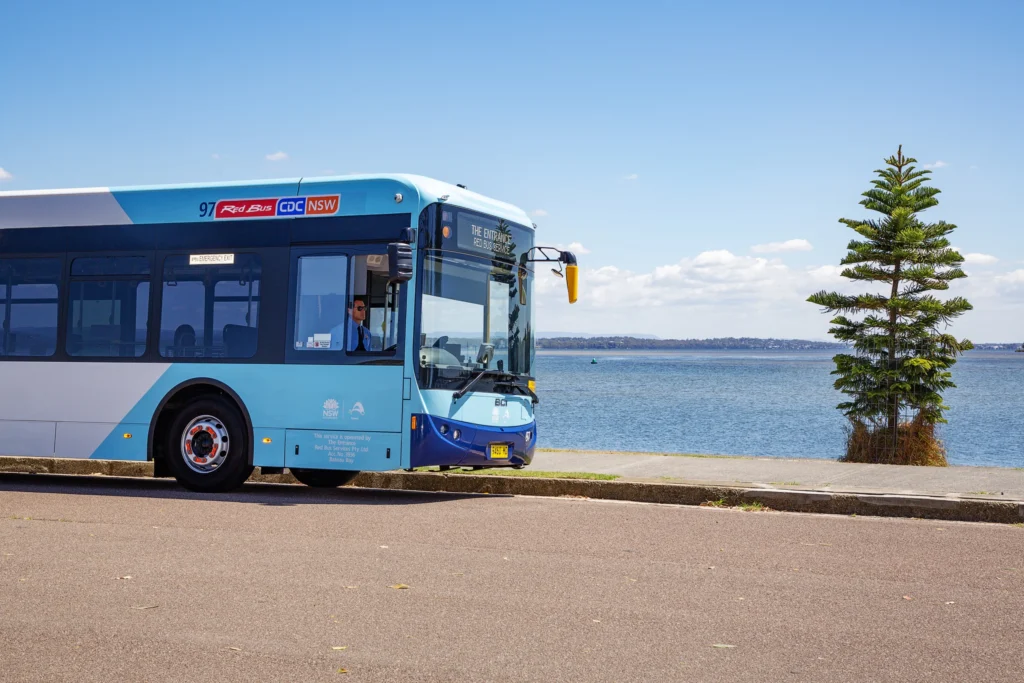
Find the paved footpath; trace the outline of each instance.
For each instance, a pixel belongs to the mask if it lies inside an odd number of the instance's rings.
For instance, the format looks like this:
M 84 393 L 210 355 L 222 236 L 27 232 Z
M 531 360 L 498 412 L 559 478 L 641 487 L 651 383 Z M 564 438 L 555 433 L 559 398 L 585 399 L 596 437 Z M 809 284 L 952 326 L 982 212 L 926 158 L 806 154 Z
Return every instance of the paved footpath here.
M 911 495 L 936 495 L 1024 501 L 1024 468 L 977 467 L 953 466 L 944 468 L 844 463 L 832 460 L 712 456 L 702 457 L 679 455 L 635 454 L 604 452 L 543 450 L 537 453 L 531 466 L 535 470 L 613 474 L 630 479 L 646 479 L 684 483 L 714 484 L 734 487 L 751 485 L 765 487 L 863 493 L 869 492 Z

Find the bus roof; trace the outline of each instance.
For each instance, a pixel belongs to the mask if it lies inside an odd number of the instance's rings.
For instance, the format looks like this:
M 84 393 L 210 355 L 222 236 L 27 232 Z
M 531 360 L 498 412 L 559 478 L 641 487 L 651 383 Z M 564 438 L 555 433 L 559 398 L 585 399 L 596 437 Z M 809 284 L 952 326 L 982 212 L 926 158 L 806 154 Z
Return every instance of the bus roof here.
M 423 176 L 400 174 L 375 174 L 195 184 L 0 192 L 0 229 L 197 222 L 242 218 L 257 219 L 379 214 L 418 213 L 423 206 L 439 201 L 487 214 L 529 227 L 533 226 L 526 213 L 513 205 L 495 200 L 461 187 Z

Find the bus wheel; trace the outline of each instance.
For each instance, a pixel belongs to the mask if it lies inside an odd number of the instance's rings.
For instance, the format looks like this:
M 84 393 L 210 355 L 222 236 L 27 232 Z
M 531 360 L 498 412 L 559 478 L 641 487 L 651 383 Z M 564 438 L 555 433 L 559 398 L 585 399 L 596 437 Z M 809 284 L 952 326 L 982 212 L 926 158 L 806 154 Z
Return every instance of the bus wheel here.
M 249 477 L 254 467 L 248 463 L 248 439 L 244 420 L 236 407 L 223 397 L 209 396 L 187 404 L 177 413 L 165 437 L 168 468 L 181 485 L 191 490 L 201 492 L 221 492 L 237 488 Z
M 333 470 L 307 469 L 298 469 L 290 468 L 291 472 L 299 482 L 310 487 L 325 488 L 331 488 L 343 486 L 351 482 L 359 473 L 359 471 Z

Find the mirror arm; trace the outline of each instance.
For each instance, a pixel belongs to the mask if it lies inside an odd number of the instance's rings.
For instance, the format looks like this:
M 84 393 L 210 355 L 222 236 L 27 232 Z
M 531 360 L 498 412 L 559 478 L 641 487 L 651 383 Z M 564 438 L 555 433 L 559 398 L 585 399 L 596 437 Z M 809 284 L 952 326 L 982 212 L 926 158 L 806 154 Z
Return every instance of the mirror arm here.
M 533 247 L 521 256 L 521 267 L 525 267 L 528 262 L 559 262 L 559 270 L 553 272 L 557 275 L 562 276 L 561 265 L 565 265 L 565 275 L 570 304 L 575 303 L 577 299 L 578 273 L 578 265 L 576 257 L 572 252 L 560 250 L 550 247 Z M 556 257 L 548 252 L 557 252 Z M 536 250 L 537 254 L 533 255 Z
M 552 247 L 533 247 L 523 254 L 520 260 L 523 266 L 531 262 L 554 262 L 563 263 L 567 265 L 576 265 L 577 261 L 575 255 L 570 252 L 556 249 Z M 555 255 L 550 254 L 549 252 L 555 252 Z M 533 252 L 537 252 L 536 256 Z

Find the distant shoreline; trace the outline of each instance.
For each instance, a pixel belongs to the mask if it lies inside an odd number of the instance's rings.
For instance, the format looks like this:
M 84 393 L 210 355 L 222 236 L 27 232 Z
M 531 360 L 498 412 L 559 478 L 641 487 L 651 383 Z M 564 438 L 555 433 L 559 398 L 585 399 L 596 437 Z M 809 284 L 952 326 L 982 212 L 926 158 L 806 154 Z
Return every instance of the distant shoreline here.
M 639 349 L 552 349 L 538 348 L 536 352 L 538 356 L 556 357 L 561 356 L 575 356 L 587 358 L 600 358 L 614 356 L 673 354 L 725 353 L 734 354 L 761 354 L 768 355 L 837 353 L 836 349 L 777 349 L 736 348 L 728 349 L 721 348 Z M 970 359 L 973 354 L 1013 354 L 1014 350 L 1007 348 L 978 348 L 968 353 L 960 360 Z
M 537 338 L 536 343 L 537 349 L 552 350 L 611 350 L 615 351 L 630 350 L 841 350 L 849 347 L 844 344 L 834 342 L 791 339 L 757 338 L 667 339 L 625 337 L 571 337 Z
M 593 337 L 585 338 L 560 337 L 556 338 L 537 338 L 536 347 L 539 352 L 581 351 L 588 352 L 665 351 L 765 351 L 769 352 L 786 351 L 831 351 L 840 352 L 852 349 L 849 345 L 839 343 L 795 339 L 747 338 L 687 339 L 683 340 L 624 337 Z M 1021 348 L 1019 343 L 980 343 L 975 345 L 975 350 L 992 351 L 1015 351 Z

